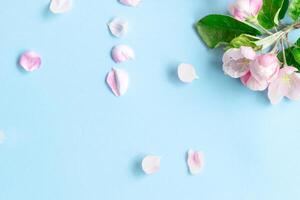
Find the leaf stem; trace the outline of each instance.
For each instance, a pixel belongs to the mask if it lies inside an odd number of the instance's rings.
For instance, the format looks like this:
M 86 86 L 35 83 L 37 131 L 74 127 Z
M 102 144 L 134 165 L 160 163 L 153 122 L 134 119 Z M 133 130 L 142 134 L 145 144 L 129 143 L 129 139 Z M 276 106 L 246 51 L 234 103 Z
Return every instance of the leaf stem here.
M 284 66 L 287 65 L 287 61 L 285 52 L 284 39 L 283 38 L 279 39 L 281 40 L 281 44 L 283 56 Z

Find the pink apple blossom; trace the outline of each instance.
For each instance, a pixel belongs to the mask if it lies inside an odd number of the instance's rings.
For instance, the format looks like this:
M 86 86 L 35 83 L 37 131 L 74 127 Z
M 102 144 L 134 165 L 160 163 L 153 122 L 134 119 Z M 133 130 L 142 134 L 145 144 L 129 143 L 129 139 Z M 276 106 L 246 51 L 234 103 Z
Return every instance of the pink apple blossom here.
M 258 56 L 254 61 L 250 63 L 250 70 L 251 74 L 255 79 L 261 83 L 264 82 L 270 83 L 271 82 L 275 79 L 277 78 L 279 71 L 280 67 L 280 63 L 276 55 L 274 54 L 268 53 L 270 54 L 263 54 Z
M 280 68 L 279 76 L 269 85 L 268 92 L 268 96 L 272 104 L 278 104 L 284 96 L 292 100 L 299 100 L 300 98 L 300 77 L 298 73 L 296 73 L 297 69 L 293 67 L 287 66 L 281 69 Z
M 223 57 L 223 71 L 228 75 L 234 78 L 239 78 L 247 74 L 249 70 L 249 64 L 250 64 L 252 60 L 254 60 L 256 56 L 256 52 L 250 47 L 245 47 L 243 46 L 239 48 L 233 48 L 226 51 Z
M 251 18 L 256 17 L 261 9 L 263 4 L 263 0 L 237 0 L 235 3 L 230 6 L 230 12 L 237 20 L 244 21 L 247 19 Z

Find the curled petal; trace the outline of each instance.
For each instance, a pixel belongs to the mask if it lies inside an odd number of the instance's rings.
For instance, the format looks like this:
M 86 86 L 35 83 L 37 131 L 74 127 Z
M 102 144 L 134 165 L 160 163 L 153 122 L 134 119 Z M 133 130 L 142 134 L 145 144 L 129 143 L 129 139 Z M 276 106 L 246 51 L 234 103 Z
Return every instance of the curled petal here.
M 152 174 L 157 172 L 160 168 L 160 161 L 161 161 L 160 157 L 151 155 L 147 156 L 142 160 L 142 167 L 143 171 L 147 174 Z
M 41 64 L 41 58 L 39 54 L 33 51 L 30 51 L 23 53 L 20 58 L 19 62 L 20 66 L 24 68 L 26 71 L 31 72 L 36 70 L 40 68 Z
M 67 11 L 71 10 L 72 6 L 72 0 L 52 0 L 50 5 L 50 9 L 52 13 L 58 14 L 67 12 Z
M 198 77 L 196 73 L 196 71 L 193 65 L 183 63 L 178 66 L 178 76 L 181 81 L 185 83 L 190 83 L 194 81 L 196 79 L 198 79 Z
M 116 37 L 123 37 L 126 33 L 127 35 L 128 29 L 128 22 L 122 19 L 116 18 L 114 19 L 113 20 L 109 22 L 108 26 L 111 33 L 113 35 Z
M 6 138 L 6 136 L 4 132 L 0 130 L 0 143 L 3 143 Z
M 189 170 L 192 175 L 196 175 L 203 171 L 204 163 L 204 154 L 202 152 L 191 150 L 189 150 L 188 153 L 187 163 L 189 168 Z
M 117 45 L 119 46 L 115 46 L 112 50 L 112 57 L 115 62 L 118 63 L 124 62 L 128 60 L 131 60 L 135 58 L 135 54 L 133 50 L 133 49 L 126 45 Z
M 127 72 L 125 70 L 121 69 L 112 69 L 108 74 L 106 80 L 106 81 L 108 85 L 116 96 L 120 96 L 124 95 L 127 91 L 129 86 L 129 76 Z
M 138 6 L 141 1 L 142 0 L 120 0 L 118 1 L 124 5 L 134 7 Z

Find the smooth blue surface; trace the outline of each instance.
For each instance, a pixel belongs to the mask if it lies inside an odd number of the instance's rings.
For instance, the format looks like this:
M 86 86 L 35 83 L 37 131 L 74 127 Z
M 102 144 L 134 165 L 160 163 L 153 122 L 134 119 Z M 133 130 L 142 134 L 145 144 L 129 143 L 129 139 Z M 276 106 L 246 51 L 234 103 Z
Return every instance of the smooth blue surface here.
M 0 199 L 7 200 L 125 200 L 167 200 L 265 200 L 300 199 L 300 193 L 300 129 L 299 125 L 300 103 L 284 101 L 279 106 L 271 106 L 264 93 L 254 93 L 245 88 L 237 81 L 224 76 L 221 67 L 221 50 L 207 50 L 194 32 L 193 25 L 197 19 L 209 13 L 225 13 L 229 0 L 146 0 L 137 8 L 130 8 L 120 5 L 114 0 L 74 0 L 74 9 L 67 14 L 55 16 L 48 12 L 48 0 L 1 0 L 0 15 L 1 30 L 0 35 L 0 128 L 7 133 L 7 139 L 0 147 Z M 128 93 L 122 98 L 115 98 L 104 83 L 106 73 L 115 65 L 110 58 L 111 46 L 121 43 L 130 44 L 136 51 L 137 59 L 121 65 L 131 74 L 131 84 Z M 204 173 L 194 178 L 188 174 L 184 154 L 190 148 L 203 150 L 207 158 Z M 42 54 L 43 64 L 41 69 L 33 73 L 24 73 L 16 64 L 20 53 L 29 48 Z M 200 79 L 189 86 L 178 82 L 175 71 L 179 62 L 187 62 L 196 65 Z M 123 39 L 112 38 L 107 30 L 106 23 L 114 16 L 125 17 L 130 23 L 130 33 Z M 146 154 L 162 155 L 162 167 L 160 172 L 152 176 L 144 176 L 139 169 L 139 160 Z

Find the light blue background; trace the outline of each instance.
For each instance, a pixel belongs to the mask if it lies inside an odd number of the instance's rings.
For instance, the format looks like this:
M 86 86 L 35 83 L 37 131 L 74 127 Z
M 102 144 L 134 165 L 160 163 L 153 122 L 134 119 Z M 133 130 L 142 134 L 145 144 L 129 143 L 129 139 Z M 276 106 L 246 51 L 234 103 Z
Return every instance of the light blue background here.
M 254 93 L 245 88 L 237 81 L 224 76 L 221 67 L 221 50 L 207 50 L 193 30 L 193 25 L 196 20 L 210 13 L 226 13 L 229 0 L 144 0 L 138 8 L 130 8 L 120 5 L 114 0 L 74 0 L 74 9 L 67 14 L 55 16 L 48 12 L 48 0 L 1 0 L 0 15 L 0 95 L 0 128 L 7 133 L 7 139 L 0 147 L 0 200 L 117 200 L 121 199 L 136 200 L 159 200 L 163 199 L 182 200 L 265 200 L 300 199 L 300 193 L 300 130 L 299 125 L 300 103 L 284 101 L 279 106 L 271 106 L 264 93 Z M 113 96 L 104 81 L 107 72 L 115 65 L 109 56 L 112 46 L 121 43 L 132 45 L 136 52 L 137 59 L 121 65 L 131 74 L 131 84 L 128 93 L 119 99 Z M 206 156 L 205 170 L 200 176 L 194 177 L 188 174 L 184 154 L 190 148 L 204 151 Z M 34 50 L 42 54 L 43 64 L 41 69 L 33 73 L 24 73 L 17 65 L 18 56 L 25 50 Z M 200 79 L 189 85 L 184 85 L 178 82 L 175 71 L 179 62 L 187 62 L 196 65 Z M 144 176 L 139 169 L 139 160 L 146 154 L 162 155 L 162 167 L 159 173 L 152 176 Z M 130 22 L 130 33 L 123 39 L 112 38 L 107 30 L 106 23 L 115 16 L 123 17 Z

